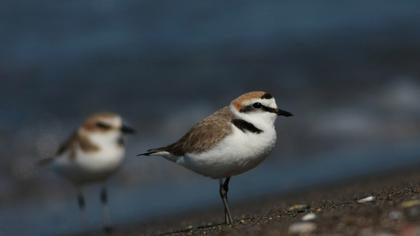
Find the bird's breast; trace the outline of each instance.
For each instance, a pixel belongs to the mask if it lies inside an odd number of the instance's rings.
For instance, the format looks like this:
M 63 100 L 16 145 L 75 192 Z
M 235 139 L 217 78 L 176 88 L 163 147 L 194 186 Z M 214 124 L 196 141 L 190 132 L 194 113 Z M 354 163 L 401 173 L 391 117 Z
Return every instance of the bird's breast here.
M 103 148 L 96 152 L 79 152 L 76 158 L 76 162 L 82 167 L 89 169 L 96 170 L 103 170 L 114 169 L 118 167 L 122 161 L 124 154 L 124 148 L 116 146 L 117 147 L 107 147 Z
M 258 133 L 243 131 L 235 127 L 233 127 L 232 133 L 219 142 L 219 143 L 209 150 L 201 153 L 190 153 L 180 160 L 180 163 L 188 168 L 201 174 L 215 178 L 218 178 L 235 175 L 242 173 L 257 166 L 261 161 L 265 159 L 272 150 L 276 141 L 276 132 L 274 128 L 264 129 L 263 132 Z

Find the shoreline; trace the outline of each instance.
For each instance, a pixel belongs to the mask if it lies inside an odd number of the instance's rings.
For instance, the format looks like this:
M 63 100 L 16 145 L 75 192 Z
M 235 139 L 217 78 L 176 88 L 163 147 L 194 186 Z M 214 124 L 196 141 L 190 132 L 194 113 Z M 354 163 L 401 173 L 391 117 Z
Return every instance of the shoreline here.
M 323 186 L 309 190 L 285 195 L 264 196 L 237 203 L 233 202 L 231 206 L 235 222 L 230 226 L 223 225 L 223 213 L 222 204 L 218 202 L 206 209 L 200 209 L 171 216 L 167 216 L 144 223 L 133 224 L 126 227 L 120 226 L 110 235 L 114 236 L 127 235 L 290 235 L 299 235 L 299 233 L 292 233 L 293 224 L 301 222 L 300 226 L 309 229 L 311 225 L 317 227 L 304 235 L 361 235 L 366 236 L 373 235 L 417 235 L 420 231 L 420 227 L 415 226 L 420 224 L 420 200 L 420 182 L 420 172 L 414 167 L 408 170 L 404 170 L 373 176 L 363 177 L 333 185 Z M 314 213 L 316 218 L 307 222 L 300 219 L 309 213 Z M 364 203 L 358 203 L 362 199 L 366 199 Z

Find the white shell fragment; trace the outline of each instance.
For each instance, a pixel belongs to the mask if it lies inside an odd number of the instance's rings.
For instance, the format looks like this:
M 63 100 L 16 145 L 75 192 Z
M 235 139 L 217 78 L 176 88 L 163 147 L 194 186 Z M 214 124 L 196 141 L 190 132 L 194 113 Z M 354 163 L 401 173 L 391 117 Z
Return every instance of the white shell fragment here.
M 311 221 L 316 219 L 317 217 L 317 215 L 313 213 L 309 213 L 307 214 L 302 217 L 302 221 Z
M 358 200 L 357 202 L 363 204 L 361 203 L 366 203 L 371 202 L 375 200 L 375 197 L 373 196 L 369 196 Z
M 291 234 L 295 234 L 302 235 L 311 233 L 317 229 L 317 225 L 315 223 L 309 222 L 300 222 L 290 225 L 289 229 L 289 233 Z
M 403 216 L 402 212 L 398 211 L 391 211 L 388 215 L 389 219 L 394 220 L 400 220 Z

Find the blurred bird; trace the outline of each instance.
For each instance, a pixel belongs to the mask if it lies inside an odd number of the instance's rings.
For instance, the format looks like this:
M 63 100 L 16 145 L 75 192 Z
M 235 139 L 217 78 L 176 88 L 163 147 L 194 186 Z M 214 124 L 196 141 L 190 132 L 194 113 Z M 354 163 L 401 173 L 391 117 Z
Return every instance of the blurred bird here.
M 59 148 L 55 156 L 50 158 L 43 159 L 39 161 L 39 165 L 48 165 L 60 175 L 69 180 L 78 188 L 78 203 L 81 213 L 81 217 L 82 225 L 84 221 L 85 200 L 83 195 L 82 186 L 93 183 L 99 183 L 103 184 L 100 195 L 100 198 L 103 208 L 104 231 L 111 231 L 108 204 L 108 196 L 105 184 L 106 180 L 121 166 L 125 152 L 123 134 L 129 134 L 134 133 L 133 129 L 122 124 L 122 119 L 119 115 L 112 113 L 101 113 L 90 116 Z
M 219 193 L 224 205 L 225 219 L 225 224 L 232 224 L 233 221 L 227 199 L 229 182 L 232 176 L 238 175 L 255 167 L 267 157 L 275 145 L 277 137 L 274 122 L 278 116 L 293 116 L 290 112 L 279 109 L 273 96 L 268 93 L 261 91 L 254 91 L 242 95 L 231 102 L 230 105 L 222 108 L 193 126 L 191 130 L 184 135 L 179 141 L 164 147 L 149 150 L 145 153 L 138 155 L 153 156 L 161 156 L 189 169 L 199 174 L 219 180 Z

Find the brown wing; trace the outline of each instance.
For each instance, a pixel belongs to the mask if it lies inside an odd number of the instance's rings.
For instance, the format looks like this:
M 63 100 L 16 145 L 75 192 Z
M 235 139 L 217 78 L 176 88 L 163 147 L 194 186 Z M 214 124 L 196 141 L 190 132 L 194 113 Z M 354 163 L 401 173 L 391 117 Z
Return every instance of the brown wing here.
M 192 129 L 187 133 L 177 142 L 166 147 L 160 148 L 155 150 L 163 151 L 167 151 L 174 155 L 178 156 L 182 156 L 186 153 L 199 153 L 207 150 L 212 147 L 226 136 L 232 132 L 231 122 L 233 115 L 228 107 L 223 107 L 223 108 L 214 113 L 192 127 Z
M 74 150 L 74 145 L 79 145 L 80 149 L 85 152 L 91 152 L 98 151 L 99 147 L 90 141 L 88 137 L 84 135 L 77 132 L 74 132 L 67 140 L 66 142 L 61 145 L 60 146 L 56 154 L 58 156 L 64 153 L 69 150 Z M 72 153 L 69 155 L 73 155 Z
M 77 142 L 78 137 L 77 139 L 78 134 L 77 132 L 73 132 L 73 133 L 65 142 L 60 145 L 56 153 L 56 156 L 60 156 L 61 155 L 73 147 Z

